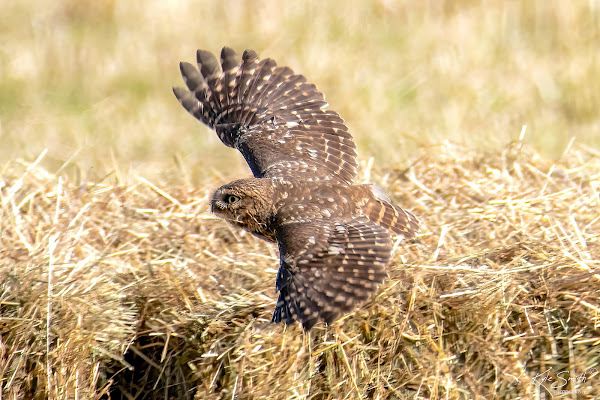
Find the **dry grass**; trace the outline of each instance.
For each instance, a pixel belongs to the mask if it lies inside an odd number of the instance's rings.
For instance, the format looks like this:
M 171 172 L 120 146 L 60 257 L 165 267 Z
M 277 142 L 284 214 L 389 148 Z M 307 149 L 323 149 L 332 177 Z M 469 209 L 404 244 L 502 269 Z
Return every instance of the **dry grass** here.
M 399 246 L 390 271 L 390 279 L 366 306 L 329 327 L 319 325 L 307 335 L 297 326 L 267 325 L 275 302 L 276 249 L 211 218 L 206 212 L 210 185 L 193 190 L 181 182 L 159 187 L 142 178 L 134 185 L 87 184 L 79 187 L 33 164 L 13 162 L 2 171 L 0 273 L 2 277 L 0 367 L 2 396 L 20 398 L 117 398 L 359 398 L 532 398 L 571 390 L 566 398 L 597 398 L 600 394 L 600 216 L 600 164 L 597 151 L 570 148 L 557 163 L 549 163 L 517 141 L 499 152 L 489 153 L 449 145 L 436 149 L 441 155 L 416 161 L 409 169 L 380 172 L 364 168 L 362 172 L 388 189 L 398 202 L 422 217 L 423 231 L 417 242 Z M 584 375 L 585 381 L 560 380 Z M 545 371 L 554 380 L 542 381 Z
M 163 1 L 7 0 L 1 6 L 7 18 L 0 31 L 0 399 L 330 398 L 419 399 L 600 398 L 600 153 L 595 148 L 600 140 L 600 9 L 598 2 L 496 1 L 294 1 Z M 207 196 L 216 186 L 249 173 L 240 156 L 186 115 L 171 93 L 171 85 L 181 85 L 176 63 L 192 59 L 197 47 L 217 50 L 224 45 L 253 49 L 307 75 L 326 95 L 331 106 L 345 118 L 358 144 L 363 165 L 361 179 L 375 181 L 420 218 L 424 229 L 416 242 L 399 245 L 387 281 L 368 304 L 329 327 L 319 325 L 307 336 L 299 328 L 267 325 L 275 300 L 276 248 L 236 231 L 207 214 Z M 522 125 L 528 132 L 519 140 Z

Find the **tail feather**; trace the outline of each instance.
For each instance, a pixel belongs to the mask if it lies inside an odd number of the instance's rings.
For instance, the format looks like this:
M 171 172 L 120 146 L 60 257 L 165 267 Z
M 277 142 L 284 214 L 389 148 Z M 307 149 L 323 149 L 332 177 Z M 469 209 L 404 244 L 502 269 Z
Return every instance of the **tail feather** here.
M 390 201 L 376 197 L 369 200 L 365 207 L 365 212 L 370 220 L 396 234 L 401 235 L 407 239 L 414 238 L 419 230 L 419 223 L 415 216 L 409 212 L 397 206 Z

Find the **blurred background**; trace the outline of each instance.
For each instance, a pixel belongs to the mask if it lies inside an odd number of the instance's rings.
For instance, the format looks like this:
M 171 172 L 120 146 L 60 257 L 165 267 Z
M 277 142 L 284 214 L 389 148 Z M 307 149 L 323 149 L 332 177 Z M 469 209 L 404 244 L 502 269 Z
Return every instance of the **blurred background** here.
M 340 112 L 358 143 L 360 160 L 376 157 L 379 169 L 407 166 L 423 154 L 434 154 L 446 140 L 488 151 L 518 139 L 522 126 L 527 125 L 525 140 L 549 158 L 558 158 L 571 138 L 587 146 L 599 146 L 600 134 L 600 1 L 417 1 L 231 1 L 2 0 L 4 20 L 0 26 L 0 166 L 19 157 L 31 161 L 47 148 L 43 164 L 51 172 L 59 171 L 77 181 L 109 179 L 126 180 L 135 175 L 162 180 L 184 178 L 193 184 L 214 176 L 224 180 L 250 174 L 242 158 L 183 110 L 171 92 L 171 86 L 183 86 L 178 69 L 179 60 L 194 62 L 197 47 L 218 53 L 224 44 L 241 52 L 248 47 L 306 76 L 324 93 L 332 109 Z

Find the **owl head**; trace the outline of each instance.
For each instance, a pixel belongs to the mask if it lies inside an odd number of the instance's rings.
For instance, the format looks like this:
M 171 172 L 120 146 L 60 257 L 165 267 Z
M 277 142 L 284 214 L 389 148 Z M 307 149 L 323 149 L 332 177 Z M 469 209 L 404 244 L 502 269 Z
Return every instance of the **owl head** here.
M 220 217 L 238 225 L 245 225 L 249 227 L 258 220 L 265 221 L 272 209 L 273 186 L 270 179 L 252 178 L 237 180 L 222 186 L 215 191 L 210 202 L 211 212 Z

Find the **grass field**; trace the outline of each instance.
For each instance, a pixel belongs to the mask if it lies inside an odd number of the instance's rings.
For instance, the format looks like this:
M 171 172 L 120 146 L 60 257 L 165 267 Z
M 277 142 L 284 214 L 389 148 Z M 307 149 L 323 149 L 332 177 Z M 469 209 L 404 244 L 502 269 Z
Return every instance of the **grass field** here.
M 227 1 L 165 2 L 7 0 L 2 5 L 6 21 L 0 27 L 0 399 L 305 398 L 433 399 L 600 398 L 600 3 L 528 1 L 333 1 L 329 2 Z M 186 113 L 173 96 L 170 87 L 182 85 L 177 62 L 193 60 L 197 47 L 217 52 L 224 44 L 240 51 L 248 47 L 304 74 L 324 92 L 331 108 L 342 114 L 359 147 L 360 179 L 374 181 L 419 218 L 423 226 L 417 241 L 399 245 L 390 268 L 390 278 L 364 307 L 327 327 L 320 324 L 308 335 L 296 326 L 267 325 L 276 299 L 277 249 L 231 228 L 208 213 L 207 197 L 217 186 L 250 173 L 241 156 Z

